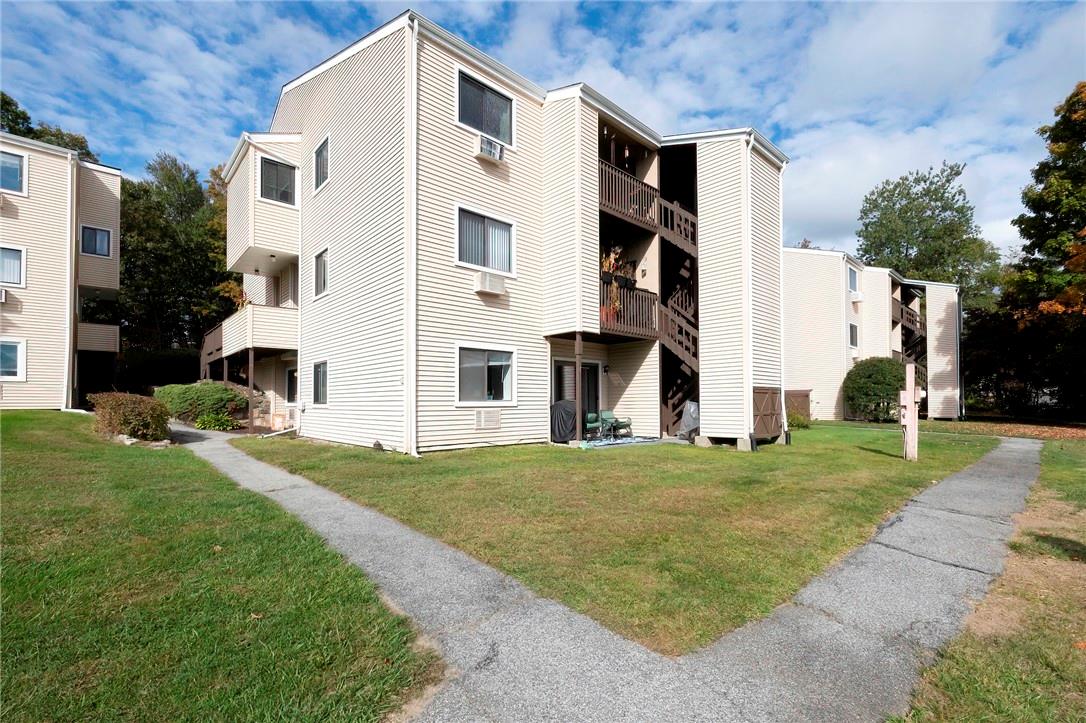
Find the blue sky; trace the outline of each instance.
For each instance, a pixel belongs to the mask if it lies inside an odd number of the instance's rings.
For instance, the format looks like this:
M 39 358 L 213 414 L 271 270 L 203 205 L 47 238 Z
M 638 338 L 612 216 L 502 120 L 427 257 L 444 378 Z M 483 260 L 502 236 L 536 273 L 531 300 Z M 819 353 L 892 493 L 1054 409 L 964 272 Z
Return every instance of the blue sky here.
M 431 3 L 412 6 L 547 88 L 584 80 L 663 133 L 754 125 L 792 157 L 785 179 L 786 244 L 808 237 L 821 246 L 852 249 L 861 196 L 881 180 L 947 160 L 967 162 L 966 186 L 985 235 L 1006 250 L 1021 243 L 1008 221 L 1020 212 L 1019 192 L 1045 150 L 1035 131 L 1086 74 L 1086 4 L 850 4 L 749 3 L 719 4 Z M 136 177 L 157 150 L 172 152 L 203 171 L 225 160 L 241 130 L 265 130 L 282 84 L 408 7 L 399 3 L 3 3 L 0 15 L 0 82 L 35 118 L 85 134 L 103 160 Z

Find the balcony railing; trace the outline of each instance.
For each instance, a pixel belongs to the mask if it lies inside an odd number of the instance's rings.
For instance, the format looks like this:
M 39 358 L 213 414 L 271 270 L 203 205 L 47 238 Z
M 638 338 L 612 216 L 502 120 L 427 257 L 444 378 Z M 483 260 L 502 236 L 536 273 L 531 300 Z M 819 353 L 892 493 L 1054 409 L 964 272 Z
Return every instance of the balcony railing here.
M 659 192 L 656 188 L 599 158 L 599 190 L 600 208 L 626 220 L 656 232 L 659 224 L 658 205 Z
M 605 282 L 601 278 L 600 289 L 600 332 L 647 339 L 654 339 L 658 337 L 658 298 L 655 293 L 631 287 L 619 287 L 615 281 Z
M 904 326 L 912 331 L 921 334 L 925 333 L 924 323 L 919 313 L 909 307 L 901 306 L 901 321 Z

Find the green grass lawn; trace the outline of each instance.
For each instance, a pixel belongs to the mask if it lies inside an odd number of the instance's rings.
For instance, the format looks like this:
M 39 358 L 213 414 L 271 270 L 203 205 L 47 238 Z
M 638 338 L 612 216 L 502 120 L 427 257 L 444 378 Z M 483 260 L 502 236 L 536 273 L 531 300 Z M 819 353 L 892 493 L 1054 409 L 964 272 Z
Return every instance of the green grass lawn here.
M 0 715 L 5 720 L 378 720 L 435 677 L 440 666 L 433 655 L 412 648 L 416 635 L 405 620 L 390 613 L 379 600 L 372 584 L 284 511 L 258 495 L 240 489 L 185 449 L 156 450 L 116 445 L 93 436 L 89 417 L 61 412 L 3 412 L 0 422 L 2 453 L 2 589 Z
M 539 445 L 433 453 L 417 459 L 365 449 L 284 439 L 239 439 L 234 444 L 255 456 L 284 467 L 443 540 L 514 576 L 542 595 L 561 601 L 621 634 L 667 654 L 680 654 L 708 643 L 725 632 L 768 613 L 839 556 L 866 540 L 884 517 L 925 485 L 969 464 L 994 447 L 996 440 L 977 436 L 923 435 L 918 464 L 900 460 L 901 434 L 843 427 L 817 427 L 795 433 L 793 446 L 763 446 L 756 454 L 670 445 L 581 450 Z
M 927 671 L 907 721 L 1004 721 L 1048 723 L 1086 720 L 1086 441 L 1048 441 L 1043 449 L 1041 479 L 1032 493 L 1026 513 L 1020 516 L 1006 570 L 969 622 L 966 632 L 948 646 L 937 663 Z

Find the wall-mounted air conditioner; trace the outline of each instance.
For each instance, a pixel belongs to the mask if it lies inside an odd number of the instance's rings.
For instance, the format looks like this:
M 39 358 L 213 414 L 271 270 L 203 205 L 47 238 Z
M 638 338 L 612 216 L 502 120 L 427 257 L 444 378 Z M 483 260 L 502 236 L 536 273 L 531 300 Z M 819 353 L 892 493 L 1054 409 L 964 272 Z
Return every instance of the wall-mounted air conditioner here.
M 5 303 L 6 301 L 6 292 L 7 290 L 3 288 L 0 288 L 0 303 Z
M 858 291 L 851 291 L 850 294 L 850 298 L 852 303 L 858 303 L 863 301 L 863 296 L 862 292 Z
M 483 271 L 477 271 L 474 277 L 474 290 L 477 294 L 492 295 L 505 295 L 505 278 L 499 275 Z
M 482 160 L 496 164 L 500 164 L 505 162 L 504 154 L 505 148 L 501 143 L 483 136 L 479 136 L 477 150 L 475 157 Z

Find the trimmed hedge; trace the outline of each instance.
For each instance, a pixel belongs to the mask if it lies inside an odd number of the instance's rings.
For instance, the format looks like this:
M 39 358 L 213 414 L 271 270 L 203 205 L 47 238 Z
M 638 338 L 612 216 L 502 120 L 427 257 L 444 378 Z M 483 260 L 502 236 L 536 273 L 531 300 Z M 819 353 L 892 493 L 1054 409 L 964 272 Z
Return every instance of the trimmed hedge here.
M 230 416 L 247 409 L 247 397 L 222 383 L 211 381 L 202 381 L 192 384 L 174 384 L 157 388 L 154 392 L 155 398 L 162 401 L 166 406 L 170 415 L 187 423 L 192 423 L 202 417 L 209 415 L 223 415 Z
M 169 413 L 165 405 L 159 400 L 143 396 L 117 392 L 108 392 L 87 396 L 95 411 L 95 431 L 101 434 L 112 436 L 122 434 L 141 440 L 154 441 L 166 439 L 169 435 L 168 421 Z
M 903 362 L 886 357 L 872 357 L 856 363 L 846 376 L 843 385 L 844 400 L 851 416 L 867 421 L 878 422 L 896 421 L 899 405 L 899 392 L 904 388 L 905 378 L 905 366 Z

